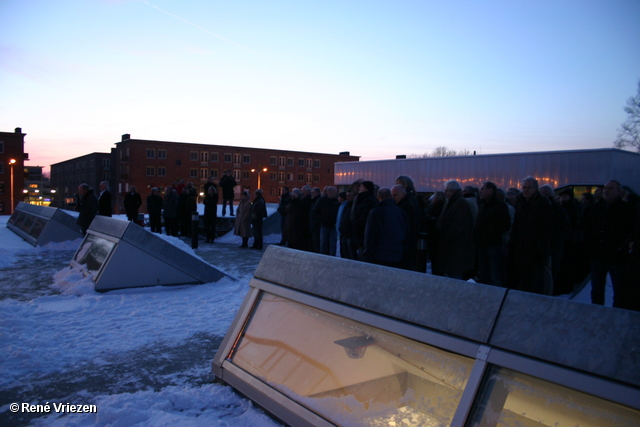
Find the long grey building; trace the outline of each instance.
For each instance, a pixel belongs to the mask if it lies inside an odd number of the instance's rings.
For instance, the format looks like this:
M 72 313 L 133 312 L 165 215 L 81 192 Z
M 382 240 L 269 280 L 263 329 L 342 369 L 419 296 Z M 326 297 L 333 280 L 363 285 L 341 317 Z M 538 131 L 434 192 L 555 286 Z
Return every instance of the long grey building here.
M 577 194 L 582 191 L 590 191 L 591 186 L 602 185 L 607 181 L 614 179 L 638 192 L 640 188 L 640 154 L 612 148 L 601 149 L 516 153 L 448 157 L 416 158 L 336 163 L 335 168 L 335 185 L 348 185 L 360 178 L 372 181 L 381 186 L 390 186 L 395 184 L 396 176 L 407 175 L 413 179 L 418 192 L 427 193 L 443 190 L 445 182 L 452 179 L 459 181 L 463 186 L 468 185 L 480 186 L 484 181 L 492 181 L 501 188 L 519 187 L 520 180 L 526 176 L 531 175 L 538 179 L 540 185 L 548 184 L 555 188 L 573 186 Z

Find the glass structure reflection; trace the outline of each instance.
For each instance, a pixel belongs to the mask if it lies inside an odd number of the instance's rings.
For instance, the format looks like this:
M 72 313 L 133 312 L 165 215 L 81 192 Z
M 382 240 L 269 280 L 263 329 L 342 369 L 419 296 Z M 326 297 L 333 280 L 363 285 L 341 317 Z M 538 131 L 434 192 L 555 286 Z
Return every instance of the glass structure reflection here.
M 385 426 L 402 425 L 450 425 L 472 369 L 473 360 L 314 308 L 309 306 L 267 293 L 262 293 L 244 330 L 229 357 L 232 363 L 251 374 L 330 421 L 339 425 Z
M 73 259 L 88 275 L 91 275 L 93 280 L 95 281 L 103 265 L 113 250 L 116 244 L 113 242 L 103 238 L 90 234 L 88 234 L 75 255 Z
M 540 427 L 544 426 L 571 427 L 628 427 L 640 425 L 640 412 L 572 389 L 554 384 L 503 368 L 492 367 L 482 388 L 470 426 L 479 427 Z

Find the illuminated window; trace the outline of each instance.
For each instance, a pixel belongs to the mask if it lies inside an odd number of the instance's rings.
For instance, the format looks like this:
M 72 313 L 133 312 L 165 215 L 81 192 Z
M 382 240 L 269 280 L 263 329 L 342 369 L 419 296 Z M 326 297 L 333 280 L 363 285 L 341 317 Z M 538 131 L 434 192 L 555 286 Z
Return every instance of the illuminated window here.
M 637 426 L 640 419 L 640 412 L 590 395 L 503 368 L 491 367 L 480 392 L 477 408 L 472 415 L 469 425 L 480 426 L 614 426 Z
M 322 416 L 339 425 L 359 425 L 402 426 L 404 419 L 411 420 L 410 425 L 450 425 L 472 369 L 473 360 L 299 303 L 263 292 L 234 352 L 230 356 L 232 363 Z

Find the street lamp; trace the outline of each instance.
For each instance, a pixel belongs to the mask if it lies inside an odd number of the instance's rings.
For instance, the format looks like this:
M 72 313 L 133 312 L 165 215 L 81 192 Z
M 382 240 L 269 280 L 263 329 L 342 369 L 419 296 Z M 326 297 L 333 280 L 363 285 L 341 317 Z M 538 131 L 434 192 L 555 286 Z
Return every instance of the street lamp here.
M 10 182 L 11 192 L 11 213 L 13 214 L 15 206 L 14 203 L 14 166 L 17 161 L 13 158 L 9 160 L 9 162 L 11 171 L 10 172 L 10 176 L 11 184 Z
M 258 171 L 257 188 L 260 189 L 261 187 L 261 172 L 267 172 L 268 169 L 265 167 Z M 251 169 L 251 173 L 256 172 L 256 169 Z

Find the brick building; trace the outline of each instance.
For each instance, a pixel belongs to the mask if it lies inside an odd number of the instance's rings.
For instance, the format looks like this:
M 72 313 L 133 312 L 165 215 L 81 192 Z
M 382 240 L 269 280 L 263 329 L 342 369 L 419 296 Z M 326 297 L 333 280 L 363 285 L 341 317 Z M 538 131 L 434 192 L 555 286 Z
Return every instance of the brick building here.
M 347 151 L 336 155 L 328 154 L 241 147 L 131 139 L 129 134 L 124 134 L 120 143 L 116 143 L 114 160 L 116 177 L 111 191 L 116 196 L 116 212 L 123 211 L 122 206 L 123 197 L 130 185 L 134 185 L 144 200 L 154 186 L 163 190 L 178 181 L 191 182 L 201 193 L 208 177 L 212 176 L 218 180 L 226 170 L 231 170 L 238 184 L 236 188 L 236 204 L 242 188 L 257 189 L 259 181 L 267 203 L 277 203 L 283 187 L 293 188 L 308 185 L 321 188 L 334 183 L 334 166 L 335 162 L 358 161 L 359 156 L 351 156 Z
M 29 160 L 27 153 L 24 153 L 24 138 L 26 134 L 22 132 L 22 128 L 15 128 L 15 132 L 0 132 L 0 215 L 10 215 L 17 204 L 23 200 L 24 178 L 24 162 Z
M 102 181 L 109 181 L 111 190 L 113 193 L 114 180 L 113 165 L 114 149 L 109 153 L 93 153 L 68 160 L 51 165 L 51 173 L 50 177 L 51 189 L 55 191 L 51 206 L 67 209 L 73 209 L 76 201 L 74 196 L 80 184 L 87 183 L 98 195 L 99 189 L 99 183 Z

